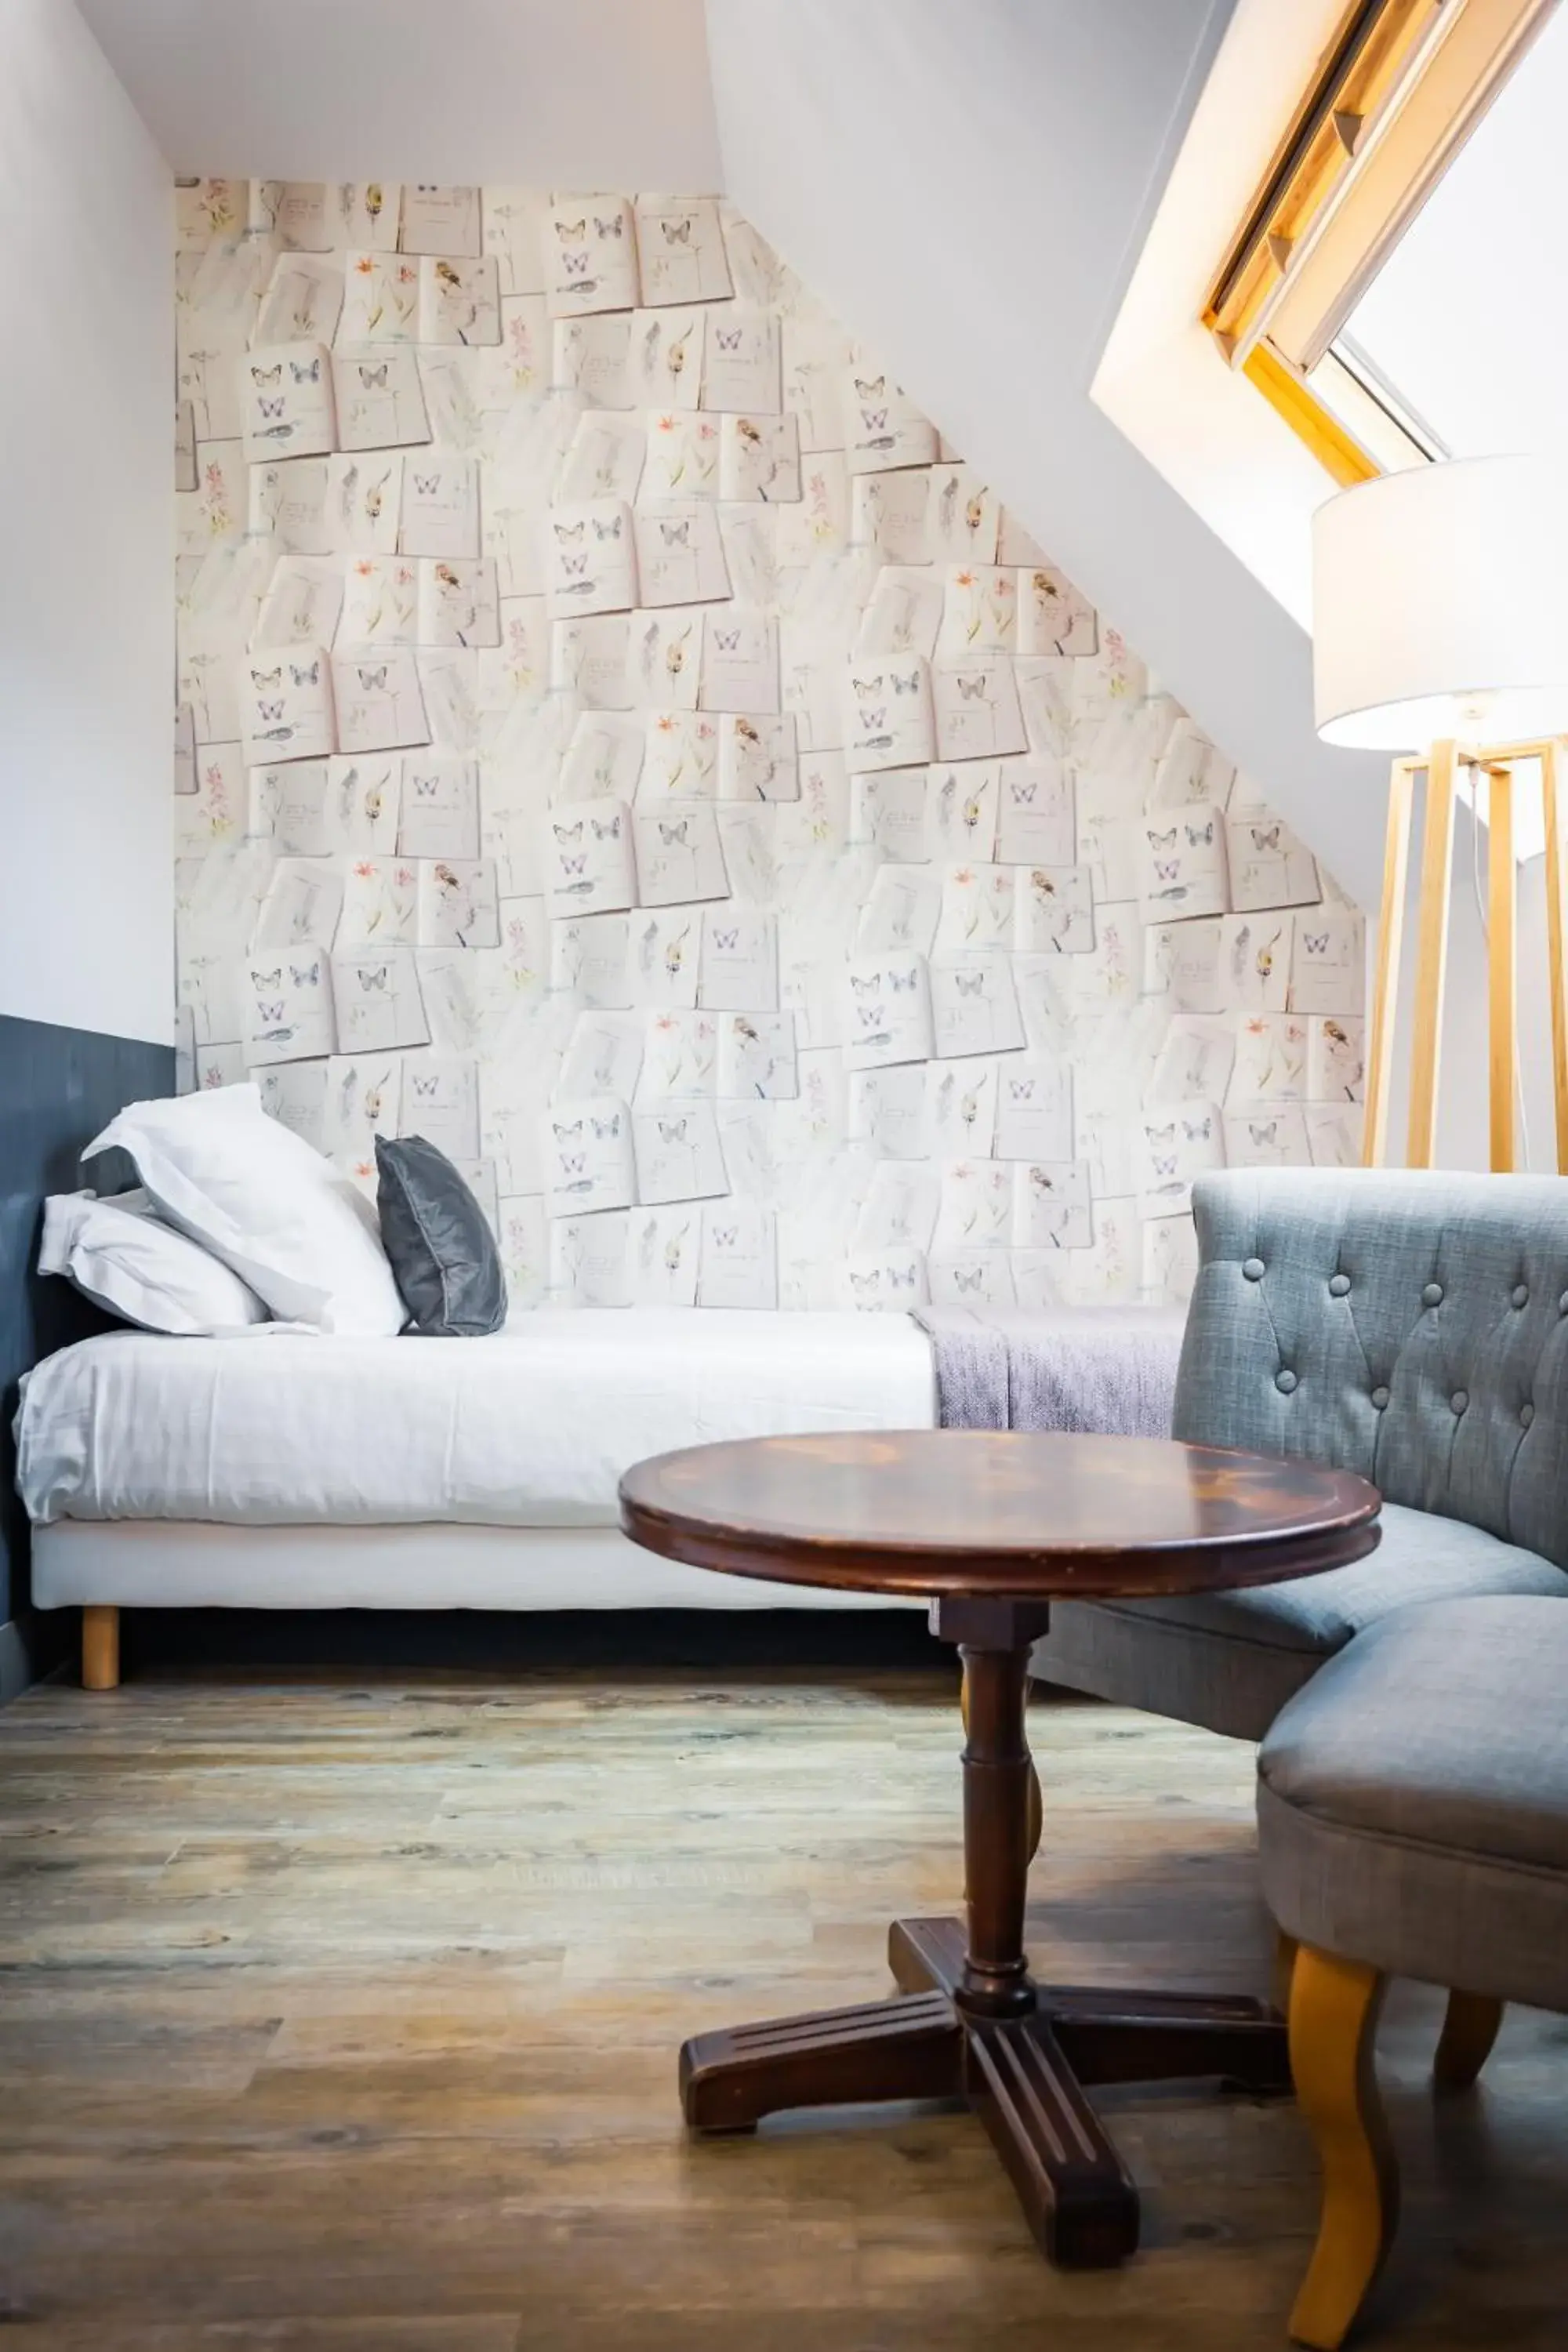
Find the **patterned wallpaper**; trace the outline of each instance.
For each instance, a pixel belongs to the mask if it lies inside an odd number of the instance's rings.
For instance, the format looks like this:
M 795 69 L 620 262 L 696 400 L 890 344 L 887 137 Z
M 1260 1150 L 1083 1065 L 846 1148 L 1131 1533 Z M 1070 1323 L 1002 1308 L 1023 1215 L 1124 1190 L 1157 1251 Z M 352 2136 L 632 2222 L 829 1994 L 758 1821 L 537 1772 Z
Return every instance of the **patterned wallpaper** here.
M 178 188 L 177 990 L 188 1084 L 258 1079 L 271 1110 L 373 1188 L 374 1134 L 424 1133 L 462 1164 L 499 1233 L 515 1305 L 865 1306 L 1180 1299 L 1192 1278 L 1191 1178 L 1221 1163 L 1344 1162 L 1359 1149 L 1363 924 L 1312 856 L 1078 593 L 989 482 L 732 210 L 712 198 L 205 180 Z

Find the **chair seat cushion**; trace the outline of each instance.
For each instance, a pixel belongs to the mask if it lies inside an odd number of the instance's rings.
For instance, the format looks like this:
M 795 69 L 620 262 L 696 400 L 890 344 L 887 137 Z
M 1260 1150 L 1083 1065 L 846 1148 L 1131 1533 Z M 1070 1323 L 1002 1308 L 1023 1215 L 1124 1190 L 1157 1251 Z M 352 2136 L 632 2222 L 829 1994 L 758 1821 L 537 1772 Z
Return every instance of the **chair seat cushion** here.
M 1504 1999 L 1568 2008 L 1568 1612 L 1543 1597 L 1516 1596 L 1464 1599 L 1387 1614 L 1327 1665 L 1286 1706 L 1258 1752 L 1258 1813 L 1264 1891 L 1280 1927 L 1302 1941 L 1399 1973 Z
M 1034 1653 L 1034 1670 L 1040 1677 L 1237 1737 L 1260 1739 L 1279 1710 L 1331 1655 L 1392 1612 L 1475 1595 L 1539 1595 L 1568 1601 L 1568 1576 L 1538 1554 L 1508 1544 L 1465 1522 L 1385 1504 L 1379 1549 L 1350 1566 L 1269 1586 L 1152 1600 L 1065 1604 L 1053 1611 L 1051 1631 Z

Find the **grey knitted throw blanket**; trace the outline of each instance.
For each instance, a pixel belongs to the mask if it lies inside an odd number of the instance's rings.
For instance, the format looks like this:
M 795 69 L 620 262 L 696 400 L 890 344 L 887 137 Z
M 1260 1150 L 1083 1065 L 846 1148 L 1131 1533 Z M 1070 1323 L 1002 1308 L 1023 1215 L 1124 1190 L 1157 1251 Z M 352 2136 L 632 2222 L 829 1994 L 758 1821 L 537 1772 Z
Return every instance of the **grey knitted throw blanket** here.
M 1046 1311 L 928 1306 L 912 1311 L 932 1343 L 941 1423 L 942 1427 L 1079 1432 L 1164 1437 L 1170 1434 L 1176 1370 L 1185 1317 L 1184 1310 L 1117 1307 Z

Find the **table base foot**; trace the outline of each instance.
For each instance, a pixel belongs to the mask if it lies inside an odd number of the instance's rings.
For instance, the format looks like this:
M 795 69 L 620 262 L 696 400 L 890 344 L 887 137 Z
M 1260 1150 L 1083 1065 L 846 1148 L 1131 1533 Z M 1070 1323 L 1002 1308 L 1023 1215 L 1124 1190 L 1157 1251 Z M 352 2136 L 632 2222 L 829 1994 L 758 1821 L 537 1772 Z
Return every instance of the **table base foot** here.
M 782 2109 L 961 2095 L 963 2086 L 963 2038 L 952 2003 L 941 1992 L 926 1990 L 913 1995 L 707 2033 L 686 2042 L 680 2053 L 679 2081 L 684 2119 L 699 2130 L 736 2130 Z
M 1032 1984 L 1029 2011 L 1005 2020 L 972 2014 L 960 2002 L 965 1935 L 961 1919 L 900 1919 L 889 1929 L 889 1962 L 901 1993 L 887 2000 L 700 2035 L 680 2052 L 680 2090 L 687 2124 L 702 2132 L 744 2131 L 767 2114 L 788 2108 L 962 2095 L 985 2125 L 1043 2252 L 1061 2267 L 1102 2268 L 1123 2261 L 1137 2248 L 1138 2192 L 1085 2091 L 1085 2084 L 1209 2078 L 1258 2095 L 1289 2092 L 1286 2022 L 1264 2002 L 1250 1999 Z

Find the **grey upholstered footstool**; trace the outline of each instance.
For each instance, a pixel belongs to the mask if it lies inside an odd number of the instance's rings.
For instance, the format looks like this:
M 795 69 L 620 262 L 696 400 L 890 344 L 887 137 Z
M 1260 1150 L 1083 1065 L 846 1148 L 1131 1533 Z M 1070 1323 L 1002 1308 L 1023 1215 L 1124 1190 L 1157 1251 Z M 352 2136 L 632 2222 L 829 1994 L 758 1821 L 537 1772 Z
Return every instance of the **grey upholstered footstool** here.
M 1397 1974 L 1458 1990 L 1437 2062 L 1438 2080 L 1455 2088 L 1475 2080 L 1509 2000 L 1568 2011 L 1568 1611 L 1549 1598 L 1469 1598 L 1399 1611 L 1363 1631 L 1282 1709 L 1258 1752 L 1258 1808 L 1263 1891 L 1281 1931 L 1298 1944 L 1289 2001 L 1291 2070 L 1323 2164 L 1324 2191 L 1319 2242 L 1290 2320 L 1290 2334 L 1312 2347 L 1337 2347 L 1357 2315 L 1394 2233 L 1398 2182 L 1377 2096 L 1372 2050 L 1385 1979 Z

